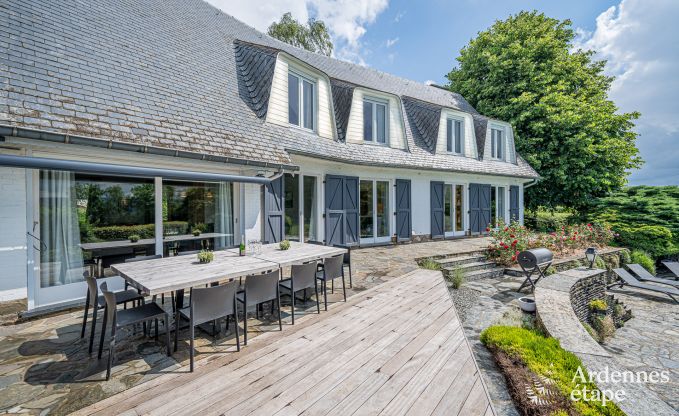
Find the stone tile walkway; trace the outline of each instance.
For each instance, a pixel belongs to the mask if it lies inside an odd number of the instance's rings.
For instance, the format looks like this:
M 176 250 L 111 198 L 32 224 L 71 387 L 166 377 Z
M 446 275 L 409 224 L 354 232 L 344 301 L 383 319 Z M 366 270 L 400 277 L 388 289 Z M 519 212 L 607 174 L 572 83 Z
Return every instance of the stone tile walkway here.
M 117 349 L 116 362 L 110 382 L 101 381 L 105 371 L 105 360 L 92 359 L 87 352 L 87 343 L 79 338 L 82 311 L 75 311 L 8 326 L 0 326 L 0 412 L 35 414 L 66 414 L 152 379 L 163 373 L 188 364 L 188 343 L 185 333 L 181 333 L 179 351 L 169 358 L 163 354 L 164 344 L 138 335 L 129 334 Z M 349 296 L 417 269 L 415 259 L 435 255 L 452 254 L 478 250 L 487 245 L 485 237 L 352 250 L 353 276 L 354 287 L 346 292 Z M 224 331 L 219 337 L 214 339 L 203 334 L 197 340 L 198 360 L 213 360 L 225 355 L 234 342 L 233 333 Z M 250 313 L 249 322 L 250 338 L 257 336 L 257 332 L 277 331 L 277 321 L 266 313 L 259 322 Z M 341 290 L 328 298 L 332 302 L 341 300 Z M 283 320 L 288 319 L 289 308 L 284 301 Z M 304 305 L 315 310 L 315 303 Z

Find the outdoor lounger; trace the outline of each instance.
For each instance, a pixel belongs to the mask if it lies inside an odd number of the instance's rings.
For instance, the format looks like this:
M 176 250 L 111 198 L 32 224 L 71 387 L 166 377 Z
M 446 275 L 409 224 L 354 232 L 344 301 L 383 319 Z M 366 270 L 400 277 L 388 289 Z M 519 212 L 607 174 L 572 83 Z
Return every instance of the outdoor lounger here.
M 677 279 L 679 279 L 679 262 L 665 260 L 661 262 L 674 274 Z
M 629 273 L 629 272 L 622 268 L 613 269 L 619 280 L 615 283 L 608 286 L 609 289 L 614 286 L 618 286 L 621 288 L 626 285 L 632 287 L 668 295 L 671 299 L 678 303 L 677 297 L 679 297 L 679 289 L 670 287 L 663 287 L 640 282 Z
M 679 282 L 667 279 L 659 278 L 654 276 L 639 264 L 628 264 L 627 266 L 632 272 L 638 276 L 639 280 L 668 285 L 679 288 Z

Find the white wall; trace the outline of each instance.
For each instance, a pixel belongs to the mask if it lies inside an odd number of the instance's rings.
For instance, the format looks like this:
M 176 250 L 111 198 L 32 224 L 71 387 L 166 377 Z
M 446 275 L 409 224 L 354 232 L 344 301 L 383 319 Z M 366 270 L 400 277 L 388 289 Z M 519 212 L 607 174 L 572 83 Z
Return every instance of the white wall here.
M 25 298 L 27 281 L 26 276 L 27 271 L 26 204 L 26 176 L 25 169 L 0 167 L 0 301 Z
M 392 212 L 390 224 L 390 235 L 395 232 L 394 218 L 393 214 L 395 201 L 394 188 L 395 179 L 411 179 L 412 213 L 412 233 L 416 235 L 430 234 L 431 230 L 430 219 L 430 181 L 437 181 L 465 185 L 465 193 L 464 207 L 465 215 L 465 228 L 469 228 L 468 217 L 468 184 L 473 183 L 491 184 L 495 186 L 504 186 L 507 193 L 510 185 L 517 185 L 522 187 L 523 179 L 496 176 L 419 170 L 371 167 L 323 161 L 311 158 L 299 156 L 293 156 L 293 162 L 301 167 L 299 174 L 319 175 L 323 180 L 325 174 L 332 174 L 354 176 L 366 179 L 381 179 L 390 181 L 390 208 Z M 323 210 L 322 203 L 324 196 L 322 191 L 320 195 L 321 214 Z M 508 215 L 509 202 L 506 198 L 506 215 Z M 519 215 L 523 216 L 523 207 Z
M 356 87 L 353 94 L 349 120 L 348 120 L 346 140 L 351 143 L 366 144 L 363 138 L 363 98 L 367 96 L 383 100 L 388 103 L 389 120 L 388 127 L 388 142 L 390 147 L 400 149 L 407 149 L 407 142 L 405 136 L 404 125 L 402 115 L 402 108 L 400 100 L 395 96 L 362 88 Z
M 463 132 L 464 156 L 469 157 L 476 158 L 478 157 L 473 119 L 472 114 L 445 108 L 441 112 L 441 116 L 439 124 L 439 130 L 437 140 L 436 153 L 447 153 L 447 118 L 463 118 Z
M 317 88 L 317 100 L 316 104 L 317 112 L 317 127 L 316 132 L 320 137 L 333 139 L 335 130 L 334 125 L 334 117 L 332 107 L 330 91 L 329 80 L 326 76 L 305 64 L 294 59 L 282 53 L 279 53 L 275 67 L 266 119 L 269 122 L 285 126 L 290 126 L 288 119 L 288 73 L 291 68 L 299 73 L 308 77 L 316 82 Z

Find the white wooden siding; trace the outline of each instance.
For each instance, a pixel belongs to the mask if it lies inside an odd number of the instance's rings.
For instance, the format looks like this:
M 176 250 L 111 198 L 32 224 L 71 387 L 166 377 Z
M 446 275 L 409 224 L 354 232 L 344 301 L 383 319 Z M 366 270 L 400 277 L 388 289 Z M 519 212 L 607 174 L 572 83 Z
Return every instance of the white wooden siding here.
M 401 103 L 399 99 L 391 95 L 361 88 L 355 88 L 353 95 L 347 130 L 346 141 L 354 143 L 365 143 L 363 139 L 363 98 L 366 96 L 388 101 L 389 112 L 388 141 L 390 147 L 403 150 L 407 149 L 405 137 Z
M 27 281 L 26 277 L 27 269 L 27 249 L 26 204 L 27 200 L 25 179 L 26 175 L 25 169 L 0 167 L 0 196 L 0 222 L 0 264 L 2 268 L 0 272 L 0 301 L 5 301 L 27 297 Z
M 295 61 L 291 58 L 281 53 L 278 56 L 274 72 L 266 119 L 269 122 L 285 126 L 290 126 L 288 119 L 288 73 L 291 68 L 315 81 L 317 86 L 316 93 L 317 93 L 316 112 L 317 133 L 320 137 L 334 139 L 334 117 L 332 113 L 331 97 L 328 78 L 324 75 L 301 63 Z
M 443 154 L 447 153 L 447 118 L 462 118 L 464 121 L 463 155 L 467 157 L 477 158 L 478 156 L 476 145 L 476 141 L 473 120 L 472 116 L 470 114 L 450 109 L 444 108 L 441 112 L 441 116 L 439 124 L 439 130 L 437 139 L 436 154 Z
M 514 138 L 512 126 L 508 123 L 493 120 L 488 122 L 486 134 L 486 137 L 484 153 L 484 160 L 492 160 L 491 149 L 491 128 L 503 128 L 506 138 L 505 142 L 506 146 L 506 157 L 505 161 L 512 163 L 516 163 L 516 155 Z

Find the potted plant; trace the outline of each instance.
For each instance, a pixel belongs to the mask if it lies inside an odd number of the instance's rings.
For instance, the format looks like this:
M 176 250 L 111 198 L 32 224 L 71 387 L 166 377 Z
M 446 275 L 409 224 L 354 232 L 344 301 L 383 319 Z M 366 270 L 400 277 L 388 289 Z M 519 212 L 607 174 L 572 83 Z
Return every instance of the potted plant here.
M 286 240 L 284 240 L 280 242 L 279 245 L 280 250 L 288 250 L 290 247 L 291 246 L 290 241 Z
M 525 312 L 535 312 L 536 310 L 536 304 L 534 299 L 530 297 L 522 297 L 517 300 L 521 309 Z
M 128 237 L 128 238 L 130 242 L 135 243 L 139 241 L 140 240 L 140 236 L 136 234 L 133 234 Z
M 195 229 L 193 229 L 192 232 L 193 236 L 197 236 L 196 237 L 200 236 L 201 232 L 201 230 L 197 228 Z
M 205 264 L 210 263 L 214 258 L 214 253 L 211 251 L 205 250 L 201 250 L 197 255 L 200 263 Z

